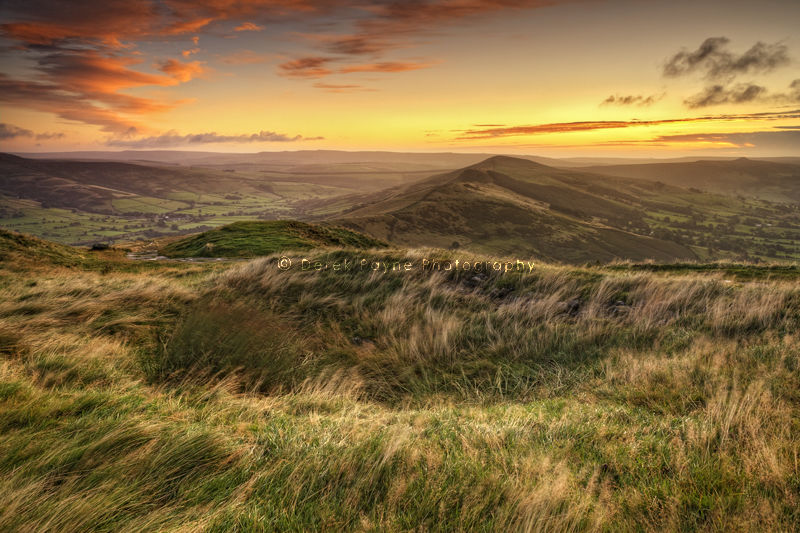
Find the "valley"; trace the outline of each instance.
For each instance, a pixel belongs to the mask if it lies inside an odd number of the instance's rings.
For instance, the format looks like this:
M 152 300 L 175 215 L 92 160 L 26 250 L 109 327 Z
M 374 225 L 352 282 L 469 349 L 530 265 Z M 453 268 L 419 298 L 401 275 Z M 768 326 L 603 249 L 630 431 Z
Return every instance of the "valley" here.
M 446 167 L 476 159 L 476 154 L 329 153 L 318 154 L 304 162 L 280 154 L 270 161 L 265 155 L 194 156 L 189 166 L 170 161 L 124 161 L 28 159 L 10 155 L 0 155 L 0 223 L 3 227 L 74 245 L 144 241 L 170 236 L 193 234 L 238 221 L 295 219 L 351 228 L 383 241 L 406 246 L 462 247 L 482 253 L 505 254 L 515 252 L 550 260 L 570 262 L 619 259 L 668 261 L 729 259 L 752 260 L 796 260 L 800 255 L 800 206 L 794 199 L 800 189 L 800 166 L 782 162 L 733 160 L 580 167 L 547 165 L 529 158 L 492 156 L 454 171 Z M 362 156 L 376 161 L 355 161 Z

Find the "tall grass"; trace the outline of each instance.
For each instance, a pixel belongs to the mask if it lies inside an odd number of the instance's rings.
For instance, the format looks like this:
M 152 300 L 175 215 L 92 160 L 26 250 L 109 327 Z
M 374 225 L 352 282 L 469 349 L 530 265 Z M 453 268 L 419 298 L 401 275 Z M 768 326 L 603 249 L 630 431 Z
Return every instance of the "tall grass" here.
M 0 531 L 791 531 L 800 529 L 800 289 L 792 280 L 730 282 L 719 273 L 667 273 L 539 265 L 532 273 L 479 276 L 461 272 L 385 274 L 279 271 L 271 258 L 185 276 L 168 268 L 144 273 L 38 269 L 36 278 L 5 272 L 0 289 Z M 437 251 L 309 252 L 313 258 L 417 259 Z
M 232 374 L 241 376 L 243 385 L 250 389 L 267 392 L 284 386 L 291 387 L 294 377 L 302 372 L 304 356 L 296 335 L 284 322 L 270 315 L 257 312 L 247 306 L 215 302 L 197 302 L 183 317 L 166 339 L 162 340 L 160 348 L 145 353 L 142 361 L 146 372 L 151 379 L 180 378 L 192 375 L 196 378 L 208 379 L 213 377 L 222 378 Z

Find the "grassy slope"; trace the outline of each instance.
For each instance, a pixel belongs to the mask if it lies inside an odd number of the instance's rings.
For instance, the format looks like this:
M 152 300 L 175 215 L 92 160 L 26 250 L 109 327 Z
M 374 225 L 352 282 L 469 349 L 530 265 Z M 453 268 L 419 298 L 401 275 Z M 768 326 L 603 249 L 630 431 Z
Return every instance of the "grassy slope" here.
M 790 531 L 800 525 L 799 441 L 800 391 L 800 291 L 797 277 L 771 281 L 768 267 L 749 265 L 758 281 L 729 282 L 709 266 L 702 272 L 640 272 L 624 266 L 584 268 L 539 265 L 529 274 L 406 271 L 375 274 L 369 269 L 279 272 L 273 259 L 262 259 L 219 272 L 219 265 L 195 266 L 188 272 L 157 266 L 146 275 L 118 270 L 117 262 L 101 273 L 38 263 L 34 272 L 12 260 L 0 263 L 0 528 L 6 530 L 70 531 L 131 530 L 289 531 L 330 530 L 696 530 Z M 331 263 L 369 258 L 390 263 L 448 257 L 446 252 L 389 250 L 382 252 L 310 252 L 312 258 Z
M 603 176 L 572 169 L 558 169 L 511 157 L 495 157 L 465 169 L 436 176 L 409 186 L 350 200 L 359 206 L 334 219 L 344 225 L 400 245 L 449 247 L 454 241 L 484 253 L 535 255 L 543 259 L 574 262 L 623 258 L 641 260 L 650 258 L 662 261 L 735 257 L 749 255 L 788 258 L 797 253 L 795 242 L 800 236 L 798 207 L 690 191 L 663 184 L 656 186 L 645 181 Z
M 250 221 L 231 224 L 171 243 L 161 248 L 160 253 L 170 257 L 207 257 L 211 256 L 232 257 L 249 257 L 262 256 L 286 250 L 305 250 L 317 247 L 345 247 L 366 248 L 386 246 L 382 242 L 342 228 L 319 226 L 296 221 Z
M 631 196 L 608 187 L 595 177 L 572 171 L 556 169 L 516 158 L 496 157 L 469 168 L 431 178 L 343 216 L 342 223 L 393 242 L 414 246 L 427 245 L 446 247 L 455 241 L 486 253 L 535 255 L 549 260 L 583 261 L 590 259 L 609 260 L 622 257 L 636 259 L 654 258 L 660 260 L 697 258 L 686 246 L 618 229 L 628 222 L 641 219 L 641 213 L 630 206 Z M 605 223 L 593 223 L 590 219 L 603 219 Z
M 796 203 L 800 202 L 800 165 L 778 162 L 761 161 L 743 158 L 733 161 L 706 161 L 599 166 L 585 169 L 590 172 L 656 181 L 685 188 L 691 187 L 726 194 L 741 194 L 749 196 L 756 196 L 771 201 Z
M 90 256 L 88 252 L 64 245 L 44 240 L 27 235 L 0 229 L 0 261 L 9 264 L 16 262 L 40 262 L 51 265 L 72 266 L 78 266 L 84 264 Z

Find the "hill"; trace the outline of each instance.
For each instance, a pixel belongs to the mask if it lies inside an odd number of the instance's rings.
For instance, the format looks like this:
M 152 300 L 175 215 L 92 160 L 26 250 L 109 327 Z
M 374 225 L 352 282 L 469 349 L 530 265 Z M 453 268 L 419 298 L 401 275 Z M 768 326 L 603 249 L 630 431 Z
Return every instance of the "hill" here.
M 714 231 L 723 231 L 729 217 L 760 213 L 760 222 L 768 212 L 777 225 L 782 215 L 779 209 L 761 204 L 709 194 L 700 194 L 662 184 L 656 187 L 638 180 L 611 177 L 569 169 L 559 169 L 516 158 L 497 156 L 467 168 L 435 176 L 408 186 L 361 198 L 359 206 L 335 218 L 336 222 L 384 240 L 406 246 L 465 246 L 484 253 L 517 254 L 569 262 L 592 260 L 606 261 L 617 258 L 668 260 L 705 258 L 711 241 L 724 241 L 714 237 Z M 741 237 L 716 248 L 736 254 L 751 249 L 752 243 L 743 232 Z M 779 236 L 781 251 L 789 251 L 790 239 Z M 712 220 L 718 221 L 720 226 L 704 223 Z
M 0 154 L 0 193 L 9 196 L 34 200 L 48 206 L 79 209 L 86 212 L 107 214 L 128 212 L 123 203 L 114 201 L 141 198 L 158 199 L 186 205 L 188 201 L 182 202 L 176 198 L 176 193 L 188 193 L 196 197 L 203 194 L 224 194 L 234 189 L 244 192 L 253 192 L 252 184 L 234 177 L 208 171 L 202 172 L 178 168 L 165 168 L 118 162 L 94 162 L 59 160 L 39 160 L 27 159 L 7 154 Z
M 169 257 L 251 257 L 268 255 L 273 253 L 292 250 L 307 250 L 319 247 L 337 247 L 370 248 L 386 246 L 382 242 L 342 228 L 313 225 L 296 221 L 250 221 L 234 223 L 167 244 L 158 252 Z
M 32 236 L 0 229 L 0 262 L 9 265 L 20 262 L 29 264 L 34 263 L 51 265 L 74 266 L 85 264 L 92 255 L 84 249 L 80 249 L 41 239 Z
M 703 160 L 690 162 L 611 165 L 588 167 L 583 170 L 611 175 L 655 181 L 686 188 L 694 188 L 723 194 L 751 196 L 777 202 L 800 203 L 800 165 L 783 162 L 774 162 L 742 158 L 731 161 L 711 161 Z

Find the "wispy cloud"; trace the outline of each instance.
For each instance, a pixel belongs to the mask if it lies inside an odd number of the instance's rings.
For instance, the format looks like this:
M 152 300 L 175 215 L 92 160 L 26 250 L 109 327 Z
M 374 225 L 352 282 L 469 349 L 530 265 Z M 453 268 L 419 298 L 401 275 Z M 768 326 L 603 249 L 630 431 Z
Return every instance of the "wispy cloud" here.
M 279 64 L 279 70 L 281 74 L 287 77 L 298 78 L 319 78 L 333 74 L 335 72 L 325 66 L 333 60 L 331 58 L 323 57 L 304 57 Z
M 65 133 L 43 133 L 35 134 L 33 131 L 13 125 L 5 123 L 0 123 L 0 140 L 9 140 L 20 137 L 29 138 L 34 138 L 37 140 L 45 140 L 60 139 L 65 137 Z
M 158 64 L 158 69 L 182 83 L 189 81 L 208 72 L 203 62 L 199 61 L 185 62 L 181 62 L 175 59 L 169 59 Z
M 379 72 L 403 72 L 428 68 L 435 64 L 430 62 L 423 63 L 413 62 L 379 62 L 375 63 L 361 64 L 343 67 L 336 71 L 343 74 L 354 73 Z
M 0 140 L 8 140 L 20 137 L 31 137 L 35 134 L 31 130 L 22 128 L 12 125 L 4 123 L 0 123 Z
M 44 82 L 16 80 L 0 73 L 0 103 L 18 107 L 51 113 L 66 120 L 96 125 L 103 131 L 116 134 L 136 132 L 145 129 L 135 117 L 150 113 L 164 111 L 174 106 L 172 104 L 111 92 L 98 92 L 65 90 L 60 84 Z
M 301 135 L 291 135 L 263 130 L 257 133 L 249 134 L 226 135 L 212 132 L 182 135 L 173 131 L 160 135 L 133 139 L 127 138 L 114 138 L 109 140 L 105 143 L 110 146 L 133 148 L 161 148 L 202 144 L 225 143 L 279 143 L 323 140 L 325 137 L 305 137 Z
M 233 29 L 238 32 L 249 31 L 260 31 L 264 29 L 264 27 L 251 22 L 244 22 Z
M 357 20 L 354 31 L 350 33 L 324 36 L 322 40 L 323 45 L 330 53 L 352 55 L 380 55 L 389 50 L 412 45 L 415 38 L 434 30 L 439 31 L 456 22 L 488 16 L 497 12 L 540 8 L 569 2 L 569 0 L 422 0 L 396 1 L 365 4 L 353 2 L 353 6 L 360 7 L 367 15 Z
M 369 73 L 391 73 L 412 71 L 431 67 L 434 63 L 430 62 L 403 62 L 399 61 L 370 63 L 347 65 L 336 68 L 329 67 L 333 60 L 327 57 L 315 56 L 300 58 L 279 64 L 279 71 L 284 76 L 294 78 L 307 78 L 316 79 L 336 74 Z
M 790 154 L 798 154 L 798 147 L 800 147 L 800 126 L 778 128 L 777 130 L 728 133 L 711 132 L 701 133 L 662 135 L 642 140 L 616 141 L 601 143 L 605 146 L 641 146 L 664 147 L 672 145 L 696 145 L 706 147 L 726 149 L 751 149 L 768 150 L 781 155 Z
M 738 104 L 755 102 L 777 104 L 793 104 L 800 103 L 800 79 L 791 82 L 788 92 L 770 93 L 765 87 L 751 83 L 745 83 L 727 86 L 723 85 L 716 85 L 708 86 L 702 91 L 688 98 L 684 102 L 689 108 L 700 108 L 729 103 Z
M 651 95 L 647 96 L 641 95 L 611 95 L 601 102 L 601 106 L 609 106 L 613 105 L 618 106 L 650 106 L 665 96 L 662 94 L 660 95 Z
M 752 102 L 762 97 L 768 91 L 765 87 L 753 84 L 739 84 L 732 87 L 726 87 L 722 85 L 715 85 L 706 87 L 703 91 L 685 100 L 684 103 L 691 108 L 699 108 L 728 103 L 743 103 Z
M 431 67 L 435 62 L 384 61 L 385 56 L 390 52 L 415 46 L 420 37 L 444 31 L 447 27 L 456 23 L 473 20 L 499 12 L 542 8 L 575 0 L 416 0 L 405 1 L 391 0 L 384 2 L 365 3 L 354 1 L 337 2 L 337 7 L 345 7 L 362 13 L 355 19 L 353 31 L 345 33 L 326 33 L 301 34 L 320 51 L 313 59 L 324 59 L 328 66 L 323 69 L 308 68 L 304 69 L 290 70 L 281 65 L 279 72 L 290 77 L 317 78 L 335 73 L 346 74 L 365 72 L 379 72 L 394 73 Z M 347 66 L 348 59 L 368 56 L 372 61 L 361 65 Z M 291 67 L 294 63 L 304 61 L 310 58 L 297 59 L 284 65 Z M 344 64 L 336 69 L 333 64 Z M 409 68 L 398 68 L 401 64 Z
M 720 121 L 763 120 L 793 119 L 800 118 L 800 109 L 794 111 L 741 114 L 709 115 L 697 117 L 641 121 L 636 120 L 626 121 L 586 121 L 529 125 L 494 127 L 485 128 L 477 127 L 462 131 L 456 140 L 476 140 L 560 133 L 579 132 L 610 129 L 621 129 L 634 127 L 653 126 L 668 124 L 710 122 Z
M 341 93 L 347 92 L 368 91 L 374 91 L 374 89 L 367 88 L 360 85 L 354 84 L 330 84 L 318 82 L 313 84 L 314 89 L 315 88 L 324 90 L 328 92 Z

